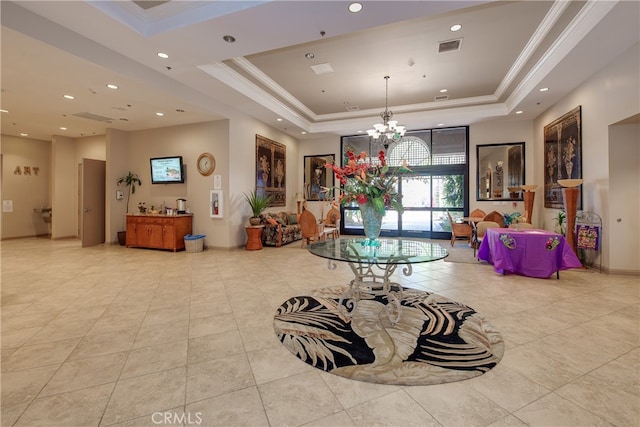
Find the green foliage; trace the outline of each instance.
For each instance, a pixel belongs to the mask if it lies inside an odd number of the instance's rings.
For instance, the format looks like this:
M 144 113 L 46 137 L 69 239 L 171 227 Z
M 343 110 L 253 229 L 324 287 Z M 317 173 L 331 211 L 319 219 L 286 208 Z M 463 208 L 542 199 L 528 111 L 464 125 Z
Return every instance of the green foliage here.
M 126 212 L 129 213 L 128 205 L 129 207 L 129 201 L 131 194 L 134 194 L 136 189 L 136 185 L 140 186 L 143 184 L 137 174 L 133 174 L 130 170 L 128 174 L 117 179 L 116 184 L 119 186 L 123 185 L 127 187 L 127 191 Z
M 445 175 L 443 184 L 444 198 L 448 206 L 453 207 L 463 207 L 463 175 Z
M 556 217 L 553 219 L 556 225 L 555 227 L 555 231 L 560 234 L 566 236 L 566 215 L 565 211 L 559 211 Z
M 390 172 L 390 168 L 386 163 L 385 153 L 381 150 L 378 154 L 378 163 L 370 162 L 368 153 L 362 152 L 357 155 L 352 150 L 347 150 L 346 167 L 340 168 L 334 164 L 326 166 L 333 171 L 336 178 L 342 185 L 340 201 L 343 205 L 352 202 L 356 202 L 360 205 L 367 203 L 371 203 L 378 213 L 384 215 L 386 207 L 390 207 L 401 213 L 403 212 L 402 195 L 397 192 L 396 188 L 399 174 L 410 172 L 406 165 L 401 166 Z M 329 197 L 332 197 L 333 189 L 325 188 Z
M 272 201 L 272 197 L 269 195 L 260 194 L 253 190 L 249 194 L 245 193 L 244 196 L 252 211 L 253 217 L 257 217 L 267 208 L 271 205 Z

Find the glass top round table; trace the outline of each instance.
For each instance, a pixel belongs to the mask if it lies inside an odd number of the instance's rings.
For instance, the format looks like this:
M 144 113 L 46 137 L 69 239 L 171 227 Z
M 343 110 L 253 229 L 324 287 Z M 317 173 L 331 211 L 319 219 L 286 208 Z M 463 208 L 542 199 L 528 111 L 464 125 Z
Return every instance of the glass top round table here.
M 378 264 L 410 264 L 427 262 L 439 260 L 448 256 L 448 252 L 441 245 L 421 241 L 401 238 L 393 239 L 379 239 L 375 242 L 380 245 L 367 245 L 367 238 L 342 238 L 326 240 L 311 244 L 308 249 L 314 255 L 332 260 L 348 262 Z
M 386 297 L 387 303 L 386 307 L 388 318 L 394 326 L 399 321 L 402 313 L 403 286 L 393 280 L 393 276 L 398 266 L 403 265 L 402 273 L 406 276 L 412 275 L 412 264 L 422 263 L 440 260 L 448 256 L 448 252 L 440 245 L 422 241 L 402 238 L 388 239 L 377 239 L 374 244 L 364 237 L 356 238 L 342 238 L 322 241 L 311 244 L 308 249 L 314 255 L 328 259 L 330 269 L 337 268 L 336 261 L 346 262 L 354 274 L 354 278 L 340 297 L 337 307 L 338 311 L 346 318 L 350 318 L 355 311 L 362 294 L 379 295 Z

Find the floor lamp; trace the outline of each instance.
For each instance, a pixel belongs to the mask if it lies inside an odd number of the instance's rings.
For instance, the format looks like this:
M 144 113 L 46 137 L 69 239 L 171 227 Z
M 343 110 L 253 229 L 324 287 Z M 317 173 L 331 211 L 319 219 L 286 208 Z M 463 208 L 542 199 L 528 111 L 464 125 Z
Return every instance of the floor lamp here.
M 526 214 L 526 222 L 532 225 L 532 214 L 535 196 L 534 190 L 539 186 L 535 185 L 522 185 L 521 187 L 524 191 L 523 195 L 524 201 L 524 206 Z
M 567 225 L 566 238 L 577 256 L 577 251 L 575 235 L 575 222 L 577 210 L 579 191 L 578 186 L 582 184 L 583 179 L 565 179 L 557 181 L 563 188 L 563 201 L 566 215 Z

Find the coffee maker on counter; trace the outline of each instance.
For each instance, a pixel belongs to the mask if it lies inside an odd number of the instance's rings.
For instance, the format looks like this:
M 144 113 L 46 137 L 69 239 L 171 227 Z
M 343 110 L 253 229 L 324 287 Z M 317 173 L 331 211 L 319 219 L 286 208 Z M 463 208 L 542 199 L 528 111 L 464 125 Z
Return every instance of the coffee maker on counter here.
M 176 200 L 177 204 L 177 214 L 185 214 L 186 212 L 186 199 L 182 198 L 180 198 Z

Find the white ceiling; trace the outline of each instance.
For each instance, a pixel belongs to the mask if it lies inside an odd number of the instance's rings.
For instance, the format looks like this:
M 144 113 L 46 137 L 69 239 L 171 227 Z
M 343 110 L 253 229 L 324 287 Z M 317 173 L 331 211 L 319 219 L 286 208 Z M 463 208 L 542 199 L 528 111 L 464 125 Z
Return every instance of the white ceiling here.
M 348 2 L 336 1 L 92 1 L 1 1 L 1 97 L 2 133 L 46 140 L 56 133 L 76 137 L 105 133 L 105 128 L 136 130 L 221 119 L 241 111 L 301 139 L 327 134 L 348 135 L 369 129 L 385 106 L 385 75 L 389 76 L 389 107 L 399 122 L 411 129 L 466 125 L 499 117 L 519 119 L 534 118 L 640 39 L 640 9 L 638 1 L 510 1 L 365 1 L 363 11 L 355 15 L 347 11 Z M 439 42 L 462 38 L 460 50 L 438 54 Z M 310 66 L 330 63 L 333 73 L 315 75 Z M 107 118 L 102 122 L 73 115 L 87 112 Z M 444 88 L 449 100 L 434 101 Z M 221 38 L 231 34 L 237 41 L 230 45 Z M 448 29 L 454 24 L 462 24 L 462 30 L 454 33 Z M 118 84 L 119 90 L 106 89 L 106 83 Z M 169 59 L 160 59 L 155 53 L 168 52 Z M 65 100 L 61 95 L 73 94 L 76 100 Z M 316 55 L 310 60 L 304 57 L 307 52 Z

